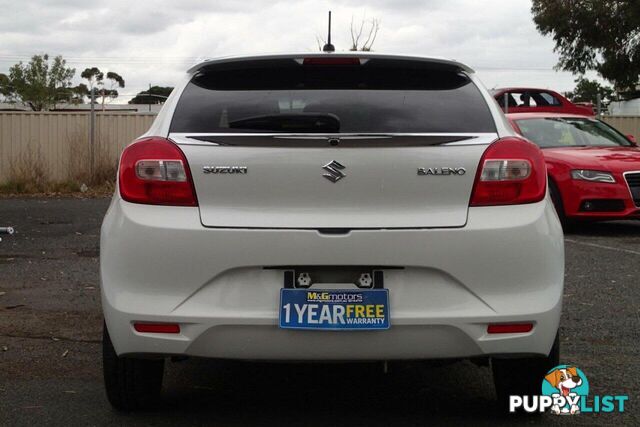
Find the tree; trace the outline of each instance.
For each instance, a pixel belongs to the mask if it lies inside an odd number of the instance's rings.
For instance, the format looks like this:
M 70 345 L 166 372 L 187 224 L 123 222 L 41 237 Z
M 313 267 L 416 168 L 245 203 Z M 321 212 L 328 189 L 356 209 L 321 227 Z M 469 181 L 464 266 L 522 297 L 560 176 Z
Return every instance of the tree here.
M 77 84 L 77 86 L 70 88 L 69 101 L 72 104 L 80 104 L 84 103 L 86 96 L 87 98 L 90 94 L 89 88 L 83 83 Z
M 373 18 L 369 20 L 362 19 L 359 25 L 356 25 L 352 16 L 350 27 L 351 43 L 350 51 L 371 51 L 379 30 L 380 28 L 380 20 L 376 18 Z M 316 40 L 319 50 L 323 51 L 323 46 L 327 43 L 323 37 L 316 35 Z
M 129 102 L 129 104 L 158 104 L 163 103 L 170 94 L 174 88 L 170 87 L 152 86 L 149 90 L 140 92 L 133 98 Z
M 28 64 L 18 63 L 11 67 L 9 71 L 8 82 L 3 85 L 7 98 L 14 102 L 21 102 L 30 106 L 31 110 L 38 111 L 46 110 L 54 107 L 57 102 L 66 99 L 72 79 L 75 74 L 75 69 L 66 67 L 66 61 L 60 56 L 56 56 L 50 65 L 48 54 L 34 55 Z
M 609 105 L 613 97 L 613 90 L 611 87 L 602 85 L 596 81 L 587 79 L 582 76 L 575 80 L 576 86 L 574 90 L 566 94 L 569 99 L 573 102 L 589 102 L 596 106 L 597 103 L 598 95 L 600 95 L 601 102 L 603 106 Z
M 118 96 L 118 92 L 116 88 L 124 88 L 125 84 L 124 79 L 118 74 L 114 72 L 107 72 L 106 78 L 109 82 L 109 87 L 105 87 L 104 81 L 103 86 L 98 92 L 102 99 L 101 103 L 102 105 L 103 112 L 106 98 L 114 99 Z
M 640 73 L 640 2 L 627 0 L 533 0 L 532 11 L 537 28 L 543 35 L 552 35 L 555 42 L 555 51 L 561 54 L 557 68 L 575 73 L 583 74 L 588 70 L 595 70 L 604 78 L 614 83 L 616 89 L 634 88 L 638 82 Z
M 86 68 L 81 74 L 81 78 L 88 80 L 88 85 L 89 95 L 93 92 L 94 88 L 96 88 L 102 84 L 104 78 L 104 74 L 96 66 L 91 68 Z
M 10 96 L 12 92 L 12 88 L 11 88 L 9 76 L 5 75 L 7 74 L 0 73 L 0 96 L 2 99 L 6 99 Z
M 104 112 L 105 106 L 105 102 L 107 98 L 115 99 L 118 95 L 118 92 L 116 88 L 125 88 L 125 81 L 120 75 L 114 72 L 107 72 L 106 77 L 108 84 L 105 81 L 105 74 L 96 67 L 90 67 L 92 68 L 87 68 L 81 73 L 81 77 L 88 81 L 88 91 L 86 96 L 90 96 L 92 93 L 101 98 L 102 109 Z
M 369 20 L 362 19 L 359 26 L 355 25 L 352 17 L 350 28 L 350 32 L 352 41 L 352 45 L 349 51 L 371 51 L 379 30 L 380 22 L 376 17 Z

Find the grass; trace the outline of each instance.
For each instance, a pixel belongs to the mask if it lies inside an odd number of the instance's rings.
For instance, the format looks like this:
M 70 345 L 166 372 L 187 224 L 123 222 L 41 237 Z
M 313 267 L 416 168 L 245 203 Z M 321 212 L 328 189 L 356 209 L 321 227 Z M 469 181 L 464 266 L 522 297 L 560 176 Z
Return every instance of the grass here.
M 50 179 L 51 174 L 39 150 L 30 145 L 12 159 L 6 179 L 0 183 L 0 196 L 10 196 L 33 195 L 45 196 L 68 195 L 81 195 L 85 197 L 98 197 L 113 194 L 117 169 L 117 162 L 104 147 L 109 146 L 98 141 L 94 155 L 94 172 L 90 170 L 89 154 L 86 139 L 78 135 L 74 135 L 67 141 L 69 145 L 69 154 L 66 167 L 67 173 L 67 179 L 55 180 Z
M 78 182 L 72 181 L 48 182 L 43 185 L 33 185 L 33 183 L 19 180 L 11 180 L 0 184 L 0 197 L 31 196 L 64 196 L 103 197 L 112 195 L 115 187 L 113 182 L 106 182 L 98 186 L 90 187 L 84 192 L 81 191 L 81 186 Z

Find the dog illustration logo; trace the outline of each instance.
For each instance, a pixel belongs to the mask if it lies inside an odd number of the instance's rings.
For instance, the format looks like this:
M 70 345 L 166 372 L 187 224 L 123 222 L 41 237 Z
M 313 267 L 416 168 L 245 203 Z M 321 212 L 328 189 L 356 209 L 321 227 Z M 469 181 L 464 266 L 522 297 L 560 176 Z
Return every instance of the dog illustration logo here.
M 587 396 L 589 391 L 589 387 L 587 379 L 583 372 L 575 366 L 569 365 L 559 365 L 548 372 L 543 381 L 542 390 L 542 394 L 556 398 L 553 402 L 564 402 L 564 404 L 555 404 L 551 407 L 551 411 L 559 415 L 571 415 L 580 413 L 580 402 L 581 396 Z
M 625 413 L 625 405 L 629 400 L 629 396 L 625 394 L 615 395 L 599 395 L 589 396 L 589 382 L 584 372 L 574 365 L 558 365 L 547 372 L 542 380 L 541 395 L 509 395 L 509 412 L 515 412 L 521 410 L 531 413 L 537 412 L 542 413 L 548 410 L 558 415 L 563 415 L 607 413 Z

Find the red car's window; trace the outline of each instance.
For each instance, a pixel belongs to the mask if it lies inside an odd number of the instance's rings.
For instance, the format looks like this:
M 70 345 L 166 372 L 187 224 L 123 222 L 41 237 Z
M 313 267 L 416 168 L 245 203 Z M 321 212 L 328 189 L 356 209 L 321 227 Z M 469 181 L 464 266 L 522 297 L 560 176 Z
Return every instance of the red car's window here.
M 549 106 L 561 106 L 561 104 L 560 100 L 551 94 L 546 92 L 540 92 L 539 95 L 547 104 Z
M 537 91 L 511 91 L 504 94 L 496 98 L 499 105 L 504 108 L 505 100 L 505 94 L 506 94 L 508 104 L 510 109 L 515 107 L 522 108 L 549 107 L 561 107 L 561 101 L 550 93 Z
M 558 147 L 597 146 L 630 146 L 631 144 L 627 139 L 605 123 L 592 119 L 567 117 L 569 118 L 548 117 L 542 118 L 515 120 L 523 136 L 540 146 L 541 148 Z

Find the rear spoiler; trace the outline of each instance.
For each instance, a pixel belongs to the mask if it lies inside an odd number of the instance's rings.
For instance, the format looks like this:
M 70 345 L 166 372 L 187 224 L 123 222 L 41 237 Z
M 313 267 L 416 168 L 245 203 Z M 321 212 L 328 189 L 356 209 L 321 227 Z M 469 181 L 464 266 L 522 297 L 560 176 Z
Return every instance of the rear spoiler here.
M 317 58 L 338 57 L 368 59 L 377 59 L 394 60 L 411 61 L 441 65 L 450 67 L 468 73 L 474 73 L 473 69 L 466 65 L 457 61 L 434 57 L 427 57 L 400 55 L 378 54 L 368 52 L 364 53 L 358 52 L 330 53 L 314 52 L 306 52 L 295 54 L 275 54 L 248 56 L 240 56 L 228 57 L 206 60 L 188 69 L 187 74 L 194 74 L 204 68 L 217 65 L 268 60 L 279 60 L 286 59 L 299 60 L 307 58 Z

